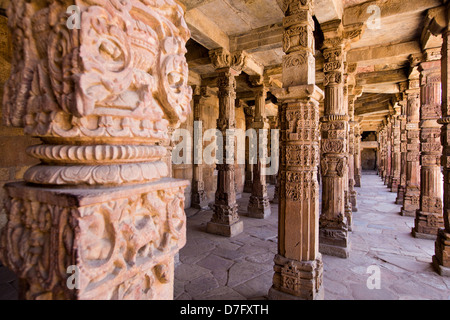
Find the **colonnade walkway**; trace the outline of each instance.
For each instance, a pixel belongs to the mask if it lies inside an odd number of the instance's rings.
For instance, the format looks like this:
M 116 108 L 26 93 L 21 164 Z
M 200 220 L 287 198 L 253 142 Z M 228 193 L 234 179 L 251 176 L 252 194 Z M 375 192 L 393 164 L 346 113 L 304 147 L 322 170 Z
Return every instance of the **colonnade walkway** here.
M 358 212 L 353 213 L 354 221 L 354 230 L 351 234 L 351 250 L 349 260 L 323 255 L 324 273 L 325 299 L 366 300 L 385 299 L 389 300 L 406 299 L 450 299 L 450 278 L 442 277 L 433 271 L 431 264 L 435 241 L 413 238 L 411 234 L 414 218 L 399 216 L 401 206 L 395 204 L 396 194 L 390 192 L 377 175 L 367 174 L 362 176 L 362 188 L 356 188 L 358 195 Z M 212 211 L 187 210 L 188 217 L 187 243 L 180 253 L 180 261 L 175 271 L 175 299 L 181 300 L 214 299 L 232 300 L 247 299 L 265 299 L 272 282 L 273 270 L 273 257 L 277 250 L 277 205 L 272 204 L 272 216 L 264 221 L 241 216 L 244 226 L 244 232 L 233 238 L 227 238 L 205 233 L 206 223 L 211 220 Z M 380 272 L 380 289 L 369 289 L 367 283 L 375 284 L 373 266 L 378 267 Z M 244 194 L 239 203 L 240 212 L 247 208 L 249 194 Z M 269 186 L 269 197 L 273 198 L 274 186 Z

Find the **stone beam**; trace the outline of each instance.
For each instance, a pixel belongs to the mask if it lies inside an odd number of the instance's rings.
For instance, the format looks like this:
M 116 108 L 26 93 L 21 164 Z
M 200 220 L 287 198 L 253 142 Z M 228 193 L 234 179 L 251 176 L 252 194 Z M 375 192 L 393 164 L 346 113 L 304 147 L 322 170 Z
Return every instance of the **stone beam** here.
M 316 0 L 315 5 L 314 14 L 319 22 L 321 24 L 328 21 L 337 20 L 341 20 L 343 15 L 343 0 Z
M 375 72 L 361 73 L 357 75 L 357 82 L 358 86 L 361 86 L 373 84 L 394 83 L 402 82 L 407 80 L 407 77 L 403 69 L 397 69 L 399 70 L 381 71 Z
M 442 38 L 440 35 L 443 31 L 446 25 L 446 14 L 445 7 L 441 7 L 435 8 L 428 10 L 427 15 L 426 15 L 420 41 L 423 50 L 434 48 L 442 46 Z
M 421 12 L 441 5 L 441 0 L 408 0 L 406 3 L 405 0 L 392 0 L 383 2 L 379 1 L 369 1 L 353 6 L 344 9 L 343 20 L 343 25 L 348 25 L 358 23 L 366 23 L 372 14 L 368 9 L 370 5 L 377 5 L 381 10 L 381 19 L 393 16 L 419 12 Z
M 194 9 L 187 12 L 185 16 L 186 22 L 191 32 L 191 38 L 202 45 L 209 50 L 219 48 L 230 49 L 230 42 L 228 36 L 212 21 L 204 14 L 198 9 Z
M 274 49 L 281 48 L 282 46 L 282 37 L 284 29 L 281 22 L 277 24 L 274 24 L 255 29 L 247 33 L 236 35 L 230 37 L 230 44 L 231 50 L 244 50 L 249 53 L 258 52 Z
M 412 42 L 407 42 L 389 45 L 387 46 L 367 47 L 350 50 L 347 55 L 347 59 L 348 63 L 358 63 L 359 68 L 360 67 L 383 64 L 391 64 L 395 62 L 402 62 L 406 61 L 411 54 L 417 54 L 421 53 L 421 49 L 419 44 L 415 41 L 410 41 Z

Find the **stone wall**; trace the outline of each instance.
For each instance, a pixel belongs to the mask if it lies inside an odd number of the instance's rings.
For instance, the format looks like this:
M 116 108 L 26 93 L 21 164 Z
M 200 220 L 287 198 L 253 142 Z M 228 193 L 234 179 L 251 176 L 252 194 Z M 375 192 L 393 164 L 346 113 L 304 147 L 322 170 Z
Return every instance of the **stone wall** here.
M 25 171 L 31 166 L 38 163 L 26 154 L 26 148 L 31 145 L 40 144 L 39 139 L 34 139 L 28 136 L 24 136 L 23 129 L 7 127 L 3 125 L 3 121 L 0 121 L 0 207 L 1 208 L 6 195 L 3 186 L 5 183 L 22 179 Z M 0 15 L 0 104 L 2 107 L 4 85 L 10 74 L 11 64 L 11 53 L 12 51 L 9 31 L 7 27 L 7 18 Z M 6 222 L 6 217 L 4 209 L 0 209 L 0 229 L 1 230 Z M 0 1 L 0 8 L 4 8 L 6 1 Z M 0 108 L 0 119 L 2 116 L 2 108 Z
M 376 170 L 376 149 L 370 148 L 366 148 L 362 150 L 361 155 L 361 159 L 362 169 L 365 170 Z

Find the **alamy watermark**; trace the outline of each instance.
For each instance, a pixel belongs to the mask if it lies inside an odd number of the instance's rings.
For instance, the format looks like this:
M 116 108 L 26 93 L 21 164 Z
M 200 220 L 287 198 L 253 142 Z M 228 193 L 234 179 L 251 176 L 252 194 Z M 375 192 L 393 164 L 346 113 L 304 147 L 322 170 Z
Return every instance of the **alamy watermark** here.
M 279 167 L 279 141 L 280 129 L 274 129 L 270 130 L 266 129 L 250 129 L 244 132 L 242 129 L 227 129 L 224 136 L 222 131 L 214 128 L 202 131 L 202 121 L 194 121 L 194 138 L 189 130 L 185 129 L 178 129 L 173 132 L 172 140 L 175 144 L 172 153 L 172 163 L 176 165 L 185 164 L 205 165 L 224 164 L 236 164 L 245 165 L 246 163 L 254 165 L 260 162 L 263 168 L 261 174 L 266 175 L 273 175 L 277 174 Z
M 367 280 L 366 284 L 368 289 L 371 290 L 380 290 L 381 288 L 381 270 L 379 266 L 375 265 L 372 265 L 367 268 L 367 273 L 370 274 L 370 275 Z

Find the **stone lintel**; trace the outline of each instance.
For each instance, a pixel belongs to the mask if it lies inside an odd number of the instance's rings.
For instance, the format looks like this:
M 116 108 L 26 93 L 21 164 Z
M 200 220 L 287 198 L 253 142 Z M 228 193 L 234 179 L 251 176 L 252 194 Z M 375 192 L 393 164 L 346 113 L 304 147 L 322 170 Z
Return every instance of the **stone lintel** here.
M 312 99 L 316 101 L 323 101 L 324 93 L 318 86 L 314 85 L 300 85 L 286 88 L 276 89 L 271 92 L 280 100 L 284 102 L 288 102 L 295 101 L 301 99 L 301 100 L 306 99 Z

